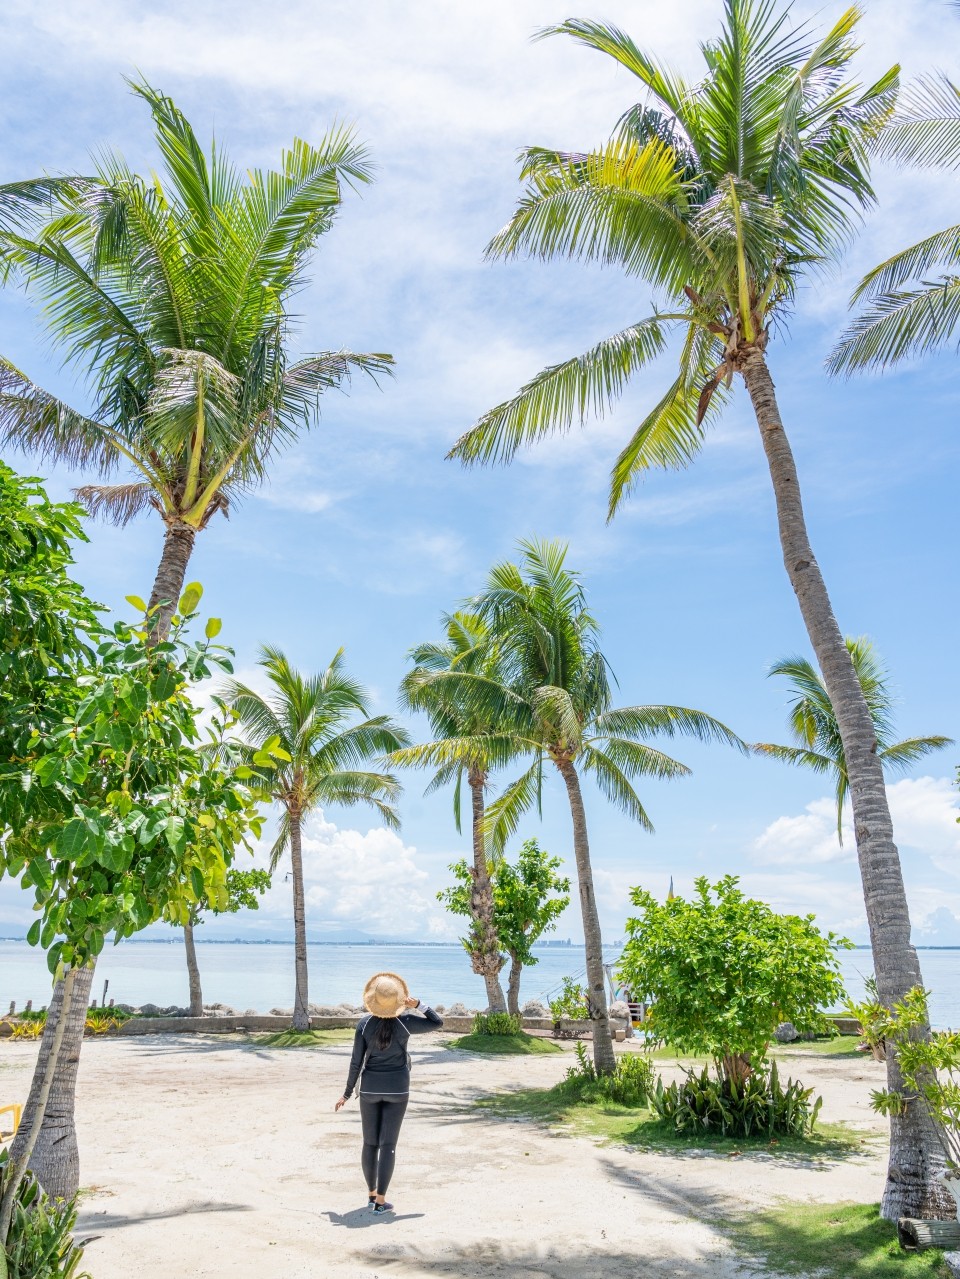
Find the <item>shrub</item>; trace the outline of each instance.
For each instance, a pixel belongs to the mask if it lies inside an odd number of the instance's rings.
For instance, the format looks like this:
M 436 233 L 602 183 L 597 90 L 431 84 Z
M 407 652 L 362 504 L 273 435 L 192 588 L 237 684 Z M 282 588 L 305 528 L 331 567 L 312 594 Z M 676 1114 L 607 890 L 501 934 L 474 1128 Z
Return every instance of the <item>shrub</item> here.
M 22 1021 L 12 1025 L 12 1031 L 11 1038 L 15 1040 L 32 1040 L 40 1038 L 44 1031 L 44 1023 L 40 1021 Z
M 872 1107 L 883 1115 L 903 1114 L 910 1105 L 920 1103 L 927 1112 L 937 1132 L 946 1157 L 948 1167 L 954 1176 L 960 1175 L 960 1031 L 929 1031 L 928 992 L 915 986 L 876 1027 L 888 1047 L 893 1046 L 906 1087 L 903 1091 L 877 1090 L 871 1093 Z
M 554 1021 L 558 1022 L 563 1018 L 574 1020 L 588 1020 L 589 1014 L 586 993 L 583 987 L 574 982 L 572 978 L 564 977 L 561 993 L 549 1002 L 549 1009 Z
M 47 1016 L 47 1008 L 37 1009 L 26 1009 L 18 1015 L 21 1021 L 38 1023 L 44 1026 Z
M 568 1069 L 565 1080 L 555 1088 L 554 1092 L 572 1100 L 587 1102 L 608 1102 L 629 1107 L 644 1107 L 649 1104 L 655 1088 L 655 1074 L 649 1058 L 640 1053 L 624 1053 L 618 1056 L 613 1074 L 599 1076 L 582 1043 L 576 1045 L 576 1064 Z
M 32 1173 L 28 1172 L 18 1188 L 6 1248 L 6 1256 L 8 1279 L 91 1279 L 88 1273 L 78 1274 L 78 1267 L 83 1255 L 83 1248 L 74 1241 L 72 1233 L 77 1217 L 76 1200 L 51 1202 L 44 1193 Z M 7 1155 L 5 1151 L 0 1156 L 0 1186 L 2 1186 Z
M 826 1031 L 826 1023 L 820 1008 L 835 1006 L 844 997 L 836 950 L 852 944 L 817 929 L 813 916 L 779 915 L 762 901 L 747 898 L 739 889 L 737 877 L 725 876 L 712 886 L 705 877 L 697 878 L 692 900 L 675 897 L 662 904 L 642 888 L 632 889 L 631 898 L 641 915 L 627 921 L 627 939 L 618 968 L 619 976 L 636 997 L 654 996 L 648 1027 L 657 1038 L 686 1053 L 710 1055 L 724 1076 L 742 1080 L 762 1062 L 779 1023 L 790 1020 L 800 1033 Z
M 522 1017 L 518 1014 L 512 1014 L 500 1012 L 485 1014 L 479 1014 L 475 1016 L 471 1034 L 478 1036 L 503 1036 L 518 1035 L 523 1033 Z
M 741 1081 L 713 1076 L 706 1066 L 699 1074 L 690 1069 L 682 1083 L 672 1083 L 666 1088 L 659 1079 L 650 1099 L 651 1107 L 657 1117 L 672 1127 L 679 1135 L 712 1135 L 747 1138 L 761 1135 L 802 1137 L 812 1130 L 822 1104 L 822 1097 L 811 1102 L 813 1090 L 789 1079 L 785 1087 L 781 1084 L 775 1062 L 769 1068 L 759 1067 Z

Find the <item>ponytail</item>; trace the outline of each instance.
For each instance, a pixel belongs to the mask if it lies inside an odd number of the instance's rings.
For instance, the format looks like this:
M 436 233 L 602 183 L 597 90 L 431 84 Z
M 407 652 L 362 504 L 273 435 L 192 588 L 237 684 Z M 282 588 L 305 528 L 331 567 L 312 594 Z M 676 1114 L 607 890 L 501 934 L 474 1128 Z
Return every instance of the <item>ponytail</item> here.
M 375 1041 L 376 1048 L 382 1052 L 386 1051 L 390 1046 L 393 1040 L 395 1018 L 381 1018 Z

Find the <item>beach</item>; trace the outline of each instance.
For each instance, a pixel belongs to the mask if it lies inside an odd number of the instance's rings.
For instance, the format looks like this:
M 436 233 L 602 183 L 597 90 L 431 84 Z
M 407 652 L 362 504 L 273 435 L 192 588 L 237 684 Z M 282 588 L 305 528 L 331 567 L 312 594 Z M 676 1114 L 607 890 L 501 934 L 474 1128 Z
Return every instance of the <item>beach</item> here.
M 359 1168 L 360 1120 L 355 1098 L 337 1115 L 332 1108 L 345 1083 L 349 1043 L 314 1049 L 271 1049 L 238 1037 L 163 1036 L 87 1041 L 82 1049 L 77 1106 L 82 1186 L 77 1237 L 90 1239 L 83 1265 L 99 1279 L 124 1279 L 141 1274 L 301 1279 L 455 1279 L 627 1279 L 660 1275 L 683 1279 L 731 1279 L 751 1273 L 729 1243 L 726 1226 L 737 1217 L 786 1197 L 797 1200 L 877 1202 L 882 1191 L 886 1155 L 885 1124 L 869 1108 L 869 1090 L 882 1085 L 884 1068 L 867 1057 L 833 1058 L 791 1050 L 788 1069 L 824 1095 L 823 1124 L 843 1122 L 863 1132 L 863 1147 L 842 1159 L 786 1157 L 746 1149 L 741 1155 L 650 1152 L 551 1131 L 530 1121 L 492 1117 L 473 1105 L 479 1096 L 520 1087 L 546 1087 L 560 1080 L 572 1058 L 572 1049 L 548 1057 L 492 1058 L 447 1049 L 443 1033 L 418 1045 L 414 1055 L 414 1090 L 398 1148 L 397 1170 L 389 1195 L 397 1210 L 378 1218 L 369 1212 Z M 0 1045 L 0 1094 L 26 1095 L 37 1047 L 7 1042 Z M 664 1061 L 667 1079 L 678 1072 Z

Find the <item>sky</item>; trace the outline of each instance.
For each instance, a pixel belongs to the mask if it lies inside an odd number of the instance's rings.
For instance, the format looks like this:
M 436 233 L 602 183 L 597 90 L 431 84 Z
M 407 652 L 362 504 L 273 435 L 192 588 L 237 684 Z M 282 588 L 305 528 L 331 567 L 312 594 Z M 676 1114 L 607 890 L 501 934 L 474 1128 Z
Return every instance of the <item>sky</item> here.
M 672 378 L 668 362 L 644 372 L 608 417 L 522 454 L 509 469 L 465 470 L 443 458 L 456 436 L 535 373 L 649 312 L 645 285 L 580 263 L 484 262 L 483 247 L 509 216 L 518 192 L 516 153 L 527 144 L 583 150 L 601 141 L 639 93 L 627 72 L 564 39 L 530 43 L 534 30 L 572 15 L 609 19 L 692 77 L 701 71 L 697 41 L 718 30 L 719 0 L 459 3 L 290 1 L 269 11 L 246 0 L 126 4 L 78 0 L 53 7 L 9 0 L 0 17 L 5 67 L 0 181 L 88 169 L 91 153 L 114 147 L 141 173 L 157 164 L 148 114 L 123 81 L 142 72 L 242 166 L 271 166 L 296 135 L 314 141 L 338 120 L 352 123 L 379 165 L 375 184 L 348 197 L 295 302 L 294 350 L 391 351 L 397 379 L 326 398 L 317 425 L 275 465 L 270 483 L 200 535 L 188 575 L 204 584 L 204 611 L 220 617 L 241 677 L 256 682 L 258 645 L 279 644 L 303 670 L 321 669 L 341 646 L 377 712 L 393 712 L 411 645 L 438 636 L 438 617 L 479 588 L 491 564 L 511 555 L 519 537 L 561 538 L 583 579 L 625 704 L 665 702 L 707 710 L 751 742 L 785 740 L 786 688 L 765 673 L 777 658 L 810 650 L 780 556 L 769 479 L 742 386 L 692 469 L 650 475 L 611 525 L 605 521 L 607 473 L 622 443 Z M 878 205 L 833 273 L 810 283 L 768 355 L 803 486 L 811 537 L 844 632 L 871 636 L 892 674 L 900 734 L 960 734 L 957 655 L 958 365 L 950 353 L 878 378 L 828 380 L 822 362 L 845 322 L 850 291 L 864 271 L 895 250 L 955 221 L 957 177 L 877 170 Z M 644 782 L 642 796 L 657 833 L 645 834 L 591 790 L 586 796 L 597 896 L 606 937 L 622 937 L 632 886 L 687 892 L 698 875 L 739 874 L 748 892 L 864 942 L 867 934 L 852 836 L 838 846 L 831 798 L 822 778 L 780 764 L 678 739 L 671 750 L 693 773 L 676 783 Z M 398 835 L 360 809 L 317 814 L 305 841 L 309 933 L 445 940 L 458 932 L 435 898 L 468 842 L 455 831 L 450 795 L 422 796 L 427 776 L 407 775 Z M 954 779 L 960 748 L 949 748 L 889 785 L 890 799 L 918 944 L 960 944 L 960 810 Z M 906 78 L 942 65 L 943 49 L 955 49 L 959 15 L 933 0 L 866 0 L 859 73 L 868 81 L 899 58 Z M 124 529 L 91 523 L 76 574 L 94 598 L 123 611 L 125 594 L 148 595 L 162 544 L 160 519 L 151 515 Z M 0 352 L 50 389 L 85 406 L 85 391 L 51 348 L 28 298 L 10 289 L 0 294 Z M 206 922 L 205 937 L 291 937 L 290 888 L 281 869 L 260 911 Z M 558 784 L 549 784 L 542 814 L 520 828 L 573 867 L 569 815 Z M 0 935 L 22 935 L 32 916 L 23 890 L 0 883 Z M 6 459 L 63 498 L 85 477 L 10 453 Z M 840 7 L 796 4 L 795 18 L 827 21 Z M 556 935 L 582 940 L 575 900 Z

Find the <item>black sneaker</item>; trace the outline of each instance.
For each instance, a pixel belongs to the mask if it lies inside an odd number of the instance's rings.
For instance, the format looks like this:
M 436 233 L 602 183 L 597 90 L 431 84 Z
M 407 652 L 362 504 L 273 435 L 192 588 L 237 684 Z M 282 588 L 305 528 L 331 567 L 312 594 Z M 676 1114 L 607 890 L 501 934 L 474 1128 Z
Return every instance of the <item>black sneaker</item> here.
M 374 1213 L 382 1213 L 393 1210 L 394 1205 L 384 1202 L 386 1203 L 380 1204 L 374 1203 Z

